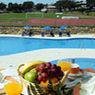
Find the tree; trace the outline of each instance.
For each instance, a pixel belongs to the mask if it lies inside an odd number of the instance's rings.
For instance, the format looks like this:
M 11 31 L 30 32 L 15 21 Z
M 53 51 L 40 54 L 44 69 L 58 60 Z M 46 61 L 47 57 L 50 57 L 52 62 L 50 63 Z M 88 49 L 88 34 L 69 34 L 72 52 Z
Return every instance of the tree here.
M 39 3 L 35 5 L 36 9 L 36 10 L 40 11 L 42 11 L 40 10 L 44 8 L 44 4 L 40 3 Z
M 60 13 L 61 12 L 62 12 L 63 5 L 64 1 L 60 0 L 58 1 L 54 4 Z
M 76 5 L 76 4 L 75 0 L 60 0 L 58 1 L 54 4 L 61 13 L 62 9 L 64 9 L 64 10 L 68 8 L 69 10 L 74 9 L 75 9 Z
M 31 11 L 34 5 L 35 4 L 31 1 L 27 1 L 23 3 L 22 6 L 24 11 Z
M 2 10 L 6 9 L 6 4 L 5 4 L 1 2 L 0 5 L 0 10 L 4 11 Z
M 22 4 L 13 3 L 15 4 L 11 3 L 9 3 L 8 5 L 8 9 L 7 10 L 9 11 L 19 13 L 17 12 L 22 12 Z
M 8 6 L 7 10 L 10 11 L 14 10 L 13 9 L 13 3 L 10 2 L 8 5 Z
M 19 5 L 16 3 L 14 3 L 13 6 L 13 12 L 19 12 Z
M 22 4 L 18 4 L 20 5 L 18 6 L 19 12 L 22 12 L 23 10 Z
M 86 0 L 88 6 L 92 6 L 95 7 L 95 0 Z

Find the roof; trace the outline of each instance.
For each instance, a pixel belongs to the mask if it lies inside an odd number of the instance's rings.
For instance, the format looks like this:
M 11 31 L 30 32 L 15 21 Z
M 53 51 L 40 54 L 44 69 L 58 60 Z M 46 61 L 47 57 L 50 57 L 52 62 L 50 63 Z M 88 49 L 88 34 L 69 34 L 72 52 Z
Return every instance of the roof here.
M 56 8 L 56 6 L 49 6 L 46 8 Z

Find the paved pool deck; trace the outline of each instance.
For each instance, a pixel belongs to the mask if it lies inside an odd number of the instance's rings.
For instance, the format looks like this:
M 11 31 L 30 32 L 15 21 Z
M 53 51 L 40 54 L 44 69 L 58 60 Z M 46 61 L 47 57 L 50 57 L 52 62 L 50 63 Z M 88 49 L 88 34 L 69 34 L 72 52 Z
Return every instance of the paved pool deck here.
M 36 60 L 40 60 L 48 62 L 49 61 L 56 60 L 60 60 L 64 58 L 94 58 L 95 60 L 95 49 L 77 49 L 79 48 L 73 49 L 69 49 L 71 48 L 66 49 L 52 48 L 52 49 L 50 48 L 48 49 L 42 49 L 31 51 L 21 53 L 9 55 L 4 56 L 0 56 L 0 67 L 5 68 L 7 68 L 11 66 L 15 68 L 19 67 L 18 66 L 18 65 L 23 64 Z M 95 38 L 95 34 L 93 35 L 74 35 L 71 37 L 68 38 L 86 37 L 87 38 L 88 36 L 88 38 L 92 37 L 90 38 Z M 58 38 L 59 39 L 63 39 L 63 37 L 60 38 L 56 37 L 52 39 Z M 39 36 L 34 36 L 34 38 L 39 38 Z M 67 39 L 68 37 L 64 37 L 65 40 L 65 38 Z M 14 35 L 10 35 L 12 36 L 13 36 L 17 37 Z M 48 37 L 51 39 L 53 38 Z M 9 35 L 7 35 L 7 36 L 11 36 Z
M 0 56 L 0 67 L 2 67 L 6 68 L 10 66 L 16 67 L 21 64 L 27 63 L 35 60 L 50 61 L 55 60 L 59 60 L 65 58 L 95 58 L 95 49 L 57 49 L 53 48 L 55 49 L 46 49 L 38 50 L 27 52 L 16 54 L 5 56 Z

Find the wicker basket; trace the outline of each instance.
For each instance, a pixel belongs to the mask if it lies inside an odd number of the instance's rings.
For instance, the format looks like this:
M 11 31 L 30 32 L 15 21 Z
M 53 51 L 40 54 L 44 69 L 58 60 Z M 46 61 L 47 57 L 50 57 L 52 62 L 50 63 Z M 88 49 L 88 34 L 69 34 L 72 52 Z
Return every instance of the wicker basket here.
M 28 94 L 31 95 L 58 95 L 53 93 L 56 93 L 56 87 L 58 87 L 59 83 L 63 85 L 64 85 L 64 83 L 69 73 L 69 71 L 66 72 L 62 78 L 58 83 L 52 84 L 55 92 L 50 92 L 49 94 L 48 89 L 48 88 L 51 84 L 47 87 L 44 87 L 43 85 L 43 87 L 40 85 L 39 84 L 30 82 L 24 79 L 22 73 L 21 72 L 21 68 L 23 68 L 24 64 L 21 64 L 18 68 L 17 70 L 20 78 L 21 80 L 21 84 L 22 82 L 23 86 L 27 87 Z M 34 66 L 33 68 L 35 68 Z M 61 95 L 63 95 L 62 93 Z M 50 89 L 51 89 L 51 88 L 50 87 Z

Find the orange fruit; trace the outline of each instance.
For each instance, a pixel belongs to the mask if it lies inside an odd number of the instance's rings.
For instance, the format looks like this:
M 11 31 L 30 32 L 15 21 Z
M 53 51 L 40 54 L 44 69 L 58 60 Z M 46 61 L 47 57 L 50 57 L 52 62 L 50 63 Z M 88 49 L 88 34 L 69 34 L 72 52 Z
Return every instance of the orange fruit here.
M 62 71 L 67 71 L 71 69 L 72 65 L 72 63 L 64 61 L 60 61 L 60 63 L 59 61 L 57 65 L 60 66 Z
M 42 81 L 40 82 L 40 86 L 45 87 L 49 86 L 48 85 L 48 80 L 44 82 Z
M 40 86 L 45 87 L 47 87 L 49 82 L 49 80 L 48 80 L 44 82 L 42 81 L 40 82 Z M 57 83 L 58 81 L 59 80 L 55 77 L 50 79 L 53 84 Z
M 55 77 L 51 79 L 51 81 L 53 84 L 58 82 L 58 79 Z

